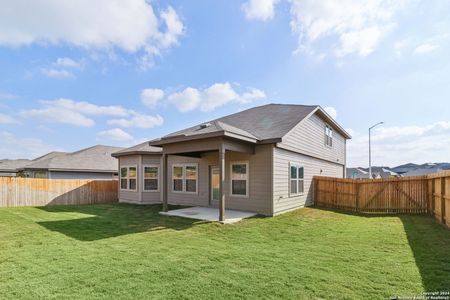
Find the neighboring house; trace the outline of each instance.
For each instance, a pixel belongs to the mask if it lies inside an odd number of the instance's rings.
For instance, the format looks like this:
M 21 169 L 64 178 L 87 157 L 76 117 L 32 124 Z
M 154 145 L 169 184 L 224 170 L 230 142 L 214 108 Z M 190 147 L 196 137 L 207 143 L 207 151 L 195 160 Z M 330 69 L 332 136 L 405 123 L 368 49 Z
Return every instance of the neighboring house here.
M 65 179 L 112 179 L 117 178 L 117 173 L 118 165 L 117 160 L 111 157 L 112 153 L 122 149 L 123 148 L 98 145 L 92 147 L 80 150 L 72 153 L 56 152 L 52 152 L 36 159 L 19 169 L 21 175 L 25 177 L 38 178 Z
M 369 177 L 369 173 L 363 169 L 361 168 L 347 168 L 346 172 L 346 176 L 347 178 L 356 179 L 368 179 Z
M 450 164 L 448 163 L 429 163 L 421 164 L 421 165 L 409 163 L 404 165 L 398 166 L 392 169 L 395 171 L 402 174 L 402 176 L 408 177 L 409 176 L 421 176 L 430 174 L 447 170 L 450 170 Z
M 372 179 L 389 178 L 398 177 L 402 177 L 399 174 L 391 170 L 387 167 L 372 167 Z M 369 177 L 369 168 L 347 168 L 347 178 L 358 179 L 368 179 Z
M 4 177 L 6 176 L 13 177 L 17 176 L 18 170 L 31 162 L 31 160 L 25 159 L 14 159 L 16 160 L 2 159 L 4 160 L 0 160 L 0 177 Z
M 402 174 L 404 177 L 417 176 L 422 176 L 440 172 L 444 171 L 446 170 L 438 166 L 433 166 L 435 167 L 425 168 L 418 168 L 414 170 L 412 170 Z
M 144 204 L 151 203 L 163 203 L 163 209 L 167 211 L 167 204 L 219 207 L 221 221 L 225 208 L 254 212 L 271 216 L 307 205 L 312 204 L 313 197 L 312 178 L 317 175 L 345 178 L 346 152 L 346 140 L 350 138 L 349 134 L 319 106 L 270 104 L 243 111 L 176 132 L 165 136 L 160 139 L 145 143 L 114 153 L 119 160 L 119 172 L 120 176 L 119 201 Z

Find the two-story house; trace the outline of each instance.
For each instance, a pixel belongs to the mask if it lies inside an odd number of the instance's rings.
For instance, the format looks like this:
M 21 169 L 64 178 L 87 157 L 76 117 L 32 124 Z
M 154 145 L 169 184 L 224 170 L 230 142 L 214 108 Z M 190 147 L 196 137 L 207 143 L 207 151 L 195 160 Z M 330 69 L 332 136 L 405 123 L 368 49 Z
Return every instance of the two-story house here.
M 253 212 L 271 216 L 311 204 L 313 197 L 312 179 L 315 175 L 329 176 L 345 178 L 346 162 L 346 140 L 351 138 L 349 134 L 319 106 L 271 104 L 249 109 L 176 132 L 155 140 L 113 153 L 119 160 L 119 201 L 142 204 L 163 203 L 163 210 L 167 212 L 168 204 L 195 206 L 218 207 L 220 216 L 219 220 L 223 220 L 225 208 Z

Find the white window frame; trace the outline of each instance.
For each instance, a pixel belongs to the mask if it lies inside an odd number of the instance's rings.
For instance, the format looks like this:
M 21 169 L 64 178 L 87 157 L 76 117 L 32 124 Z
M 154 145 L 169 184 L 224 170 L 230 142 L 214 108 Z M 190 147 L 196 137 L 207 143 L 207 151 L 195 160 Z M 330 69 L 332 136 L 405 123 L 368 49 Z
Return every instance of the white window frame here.
M 172 164 L 171 169 L 172 174 L 171 183 L 171 189 L 173 193 L 194 194 L 198 194 L 199 180 L 199 168 L 198 163 L 184 163 L 180 164 Z M 196 169 L 196 191 L 194 192 L 186 191 L 187 184 L 186 183 L 187 178 L 186 177 L 186 167 L 195 167 Z M 182 169 L 182 179 L 181 177 L 182 183 L 182 190 L 180 191 L 175 191 L 173 181 L 174 183 L 174 179 L 178 179 L 179 178 L 174 178 L 174 173 L 173 171 L 174 167 L 181 167 Z
M 289 163 L 288 175 L 289 181 L 288 187 L 289 189 L 289 197 L 295 197 L 304 195 L 305 191 L 305 169 L 303 165 L 296 163 Z M 296 179 L 292 179 L 291 176 L 291 167 L 295 167 L 297 168 L 297 177 Z M 291 184 L 292 186 L 292 180 L 294 180 L 296 181 L 297 189 L 297 193 L 292 193 Z M 303 191 L 301 192 L 299 192 L 299 182 L 302 181 L 303 183 Z M 303 178 L 299 178 L 299 172 L 298 170 L 301 168 L 303 168 Z
M 121 165 L 119 171 L 119 182 L 120 190 L 123 191 L 137 191 L 138 189 L 138 169 L 137 165 Z M 130 179 L 136 179 L 136 188 L 134 189 L 130 189 Z M 130 172 L 130 168 L 136 168 L 136 177 L 131 177 L 129 176 Z M 126 178 L 122 178 L 121 169 L 122 169 L 125 168 L 127 169 L 127 176 Z M 121 181 L 122 179 L 126 179 L 127 184 L 127 188 L 125 189 L 122 188 Z
M 330 125 L 326 124 L 325 123 L 324 136 L 324 140 L 325 146 L 330 147 L 330 149 L 333 145 L 333 129 Z
M 249 166 L 249 162 L 248 160 L 246 161 L 236 161 L 230 162 L 230 179 L 229 183 L 230 191 L 230 196 L 235 197 L 244 198 L 248 198 L 249 196 L 249 185 L 250 177 L 249 172 L 250 174 Z M 233 165 L 238 165 L 240 164 L 245 164 L 247 173 L 246 174 L 246 193 L 245 195 L 237 194 L 233 194 L 232 184 L 233 178 Z M 240 179 L 235 179 L 238 180 L 242 180 Z
M 146 164 L 142 166 L 142 191 L 145 192 L 160 192 L 160 183 L 161 179 L 160 172 L 160 166 L 156 164 Z M 151 190 L 145 189 L 145 179 L 148 179 L 146 178 L 145 177 L 145 168 L 147 167 L 156 167 L 157 169 L 157 189 L 155 190 Z

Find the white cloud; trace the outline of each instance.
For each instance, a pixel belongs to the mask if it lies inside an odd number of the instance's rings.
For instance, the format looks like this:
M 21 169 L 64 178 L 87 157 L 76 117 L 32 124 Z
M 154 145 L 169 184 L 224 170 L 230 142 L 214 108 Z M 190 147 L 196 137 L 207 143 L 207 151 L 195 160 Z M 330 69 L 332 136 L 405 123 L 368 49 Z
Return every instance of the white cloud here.
M 406 1 L 374 0 L 361 1 L 357 0 L 344 0 L 340 1 L 328 0 L 319 1 L 313 0 L 290 0 L 291 6 L 291 28 L 294 33 L 298 35 L 299 42 L 299 46 L 298 50 L 302 50 L 312 54 L 317 52 L 314 48 L 318 41 L 325 38 L 337 38 L 337 43 L 334 47 L 334 53 L 338 56 L 343 56 L 351 54 L 356 54 L 360 56 L 366 56 L 373 52 L 382 38 L 394 25 L 393 18 L 396 11 L 403 6 Z
M 33 158 L 37 157 L 54 150 L 61 150 L 54 147 L 47 145 L 40 139 L 26 137 L 22 138 L 17 137 L 11 133 L 3 131 L 5 132 L 0 132 L 1 147 L 0 148 L 0 158 L 7 158 L 11 159 L 24 158 Z
M 350 32 L 343 33 L 340 37 L 340 41 L 341 45 L 335 52 L 336 56 L 341 57 L 354 53 L 364 57 L 368 55 L 375 50 L 375 48 L 383 33 L 387 29 L 377 26 L 373 26 L 362 30 L 357 30 Z
M 42 68 L 41 71 L 44 75 L 51 78 L 62 79 L 72 79 L 76 77 L 73 73 L 66 70 Z
M 145 53 L 145 62 L 150 65 L 153 56 L 170 47 L 178 44 L 178 40 L 183 32 L 184 28 L 175 10 L 170 6 L 161 12 L 159 18 L 155 13 L 151 4 L 145 0 L 124 1 L 120 0 L 81 0 L 69 2 L 58 1 L 18 0 L 3 3 L 0 12 L 0 45 L 13 46 L 24 46 L 32 44 L 51 45 L 67 44 L 86 49 L 108 51 L 116 48 L 129 53 L 135 53 L 139 51 Z
M 189 87 L 180 92 L 176 92 L 169 95 L 167 98 L 170 103 L 176 106 L 179 111 L 185 112 L 199 109 L 204 112 L 209 112 L 214 110 L 219 107 L 232 102 L 239 103 L 248 103 L 260 99 L 267 98 L 264 92 L 258 89 L 252 88 L 247 92 L 240 94 L 236 92 L 230 83 L 226 82 L 224 83 L 216 83 L 205 89 L 200 89 Z
M 160 33 L 159 40 L 161 47 L 166 48 L 170 47 L 173 45 L 178 45 L 179 41 L 178 42 L 179 37 L 183 34 L 184 30 L 184 26 L 176 12 L 172 7 L 169 7 L 161 12 L 160 17 L 164 22 L 167 29 L 164 33 Z
M 145 89 L 141 91 L 141 93 L 140 98 L 142 103 L 148 107 L 150 108 L 154 108 L 158 102 L 164 98 L 164 91 L 160 89 Z
M 55 100 L 44 100 L 40 102 L 47 106 L 58 107 L 90 115 L 100 115 L 123 116 L 127 116 L 129 113 L 124 107 L 120 106 L 101 106 L 87 102 L 83 101 L 76 101 L 69 99 L 63 98 Z
M 64 57 L 60 58 L 57 58 L 55 65 L 60 66 L 58 67 L 74 68 L 78 68 L 82 65 L 80 63 L 70 58 Z
M 55 100 L 44 100 L 40 101 L 43 106 L 42 108 L 28 110 L 24 110 L 19 114 L 25 118 L 34 118 L 41 122 L 50 123 L 58 123 L 67 124 L 84 127 L 91 127 L 95 125 L 95 121 L 92 119 L 87 117 L 86 115 L 91 115 L 128 116 L 130 112 L 120 106 L 100 106 L 87 102 L 79 102 L 69 99 L 62 98 Z
M 372 161 L 373 165 L 385 165 L 393 167 L 408 162 L 418 163 L 433 162 L 446 162 L 450 160 L 448 146 L 450 143 L 450 121 L 446 121 L 420 126 L 390 126 L 377 127 L 372 133 Z M 348 141 L 348 166 L 368 166 L 368 138 L 367 134 L 354 133 L 352 140 Z
M 427 44 L 422 44 L 418 46 L 414 49 L 414 54 L 427 54 L 431 52 L 432 52 L 438 48 L 438 46 L 434 44 L 425 43 Z
M 126 141 L 130 141 L 134 139 L 130 134 L 119 128 L 116 128 L 112 129 L 98 132 L 97 135 L 98 138 L 103 139 L 117 141 L 122 141 L 122 142 Z
M 325 107 L 324 109 L 335 121 L 337 118 L 337 111 L 334 107 L 328 106 L 329 107 Z
M 146 128 L 146 129 L 155 127 L 160 126 L 163 124 L 164 120 L 160 115 L 156 115 L 154 116 L 150 115 L 146 115 L 133 112 L 133 116 L 131 118 L 127 119 L 123 118 L 119 119 L 113 119 L 108 121 L 109 126 L 110 125 L 114 125 L 123 127 L 127 127 Z
M 243 4 L 242 7 L 243 10 L 247 19 L 253 19 L 265 21 L 273 18 L 274 14 L 274 8 L 278 1 L 279 0 L 249 0 Z
M 36 119 L 41 122 L 50 123 L 59 123 L 72 125 L 84 127 L 91 127 L 95 125 L 95 121 L 91 119 L 80 113 L 79 112 L 60 107 L 53 107 L 49 106 L 44 108 L 38 109 L 34 109 L 23 111 L 19 114 L 25 118 L 32 118 Z
M 177 107 L 178 111 L 185 112 L 193 110 L 197 108 L 201 101 L 201 95 L 199 90 L 194 88 L 189 87 L 180 92 L 173 93 L 168 96 L 168 101 Z
M 0 124 L 13 124 L 18 123 L 16 119 L 8 115 L 0 113 Z

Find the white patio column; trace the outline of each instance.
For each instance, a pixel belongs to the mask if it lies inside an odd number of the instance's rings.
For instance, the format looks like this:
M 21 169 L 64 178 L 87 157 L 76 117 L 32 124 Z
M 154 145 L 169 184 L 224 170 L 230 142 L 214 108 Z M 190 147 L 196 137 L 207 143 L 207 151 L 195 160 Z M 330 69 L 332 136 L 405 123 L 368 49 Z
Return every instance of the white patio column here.
M 225 181 L 225 152 L 226 152 L 225 148 L 222 144 L 219 149 L 219 202 L 220 200 L 219 207 L 219 221 L 221 222 L 225 221 L 225 195 L 224 191 Z
M 167 158 L 167 154 L 162 154 L 162 170 L 163 170 L 161 178 L 162 178 L 162 191 L 161 189 L 162 197 L 163 211 L 166 212 L 168 211 L 168 197 L 167 193 L 168 189 L 168 181 L 167 183 L 168 177 L 168 169 Z

